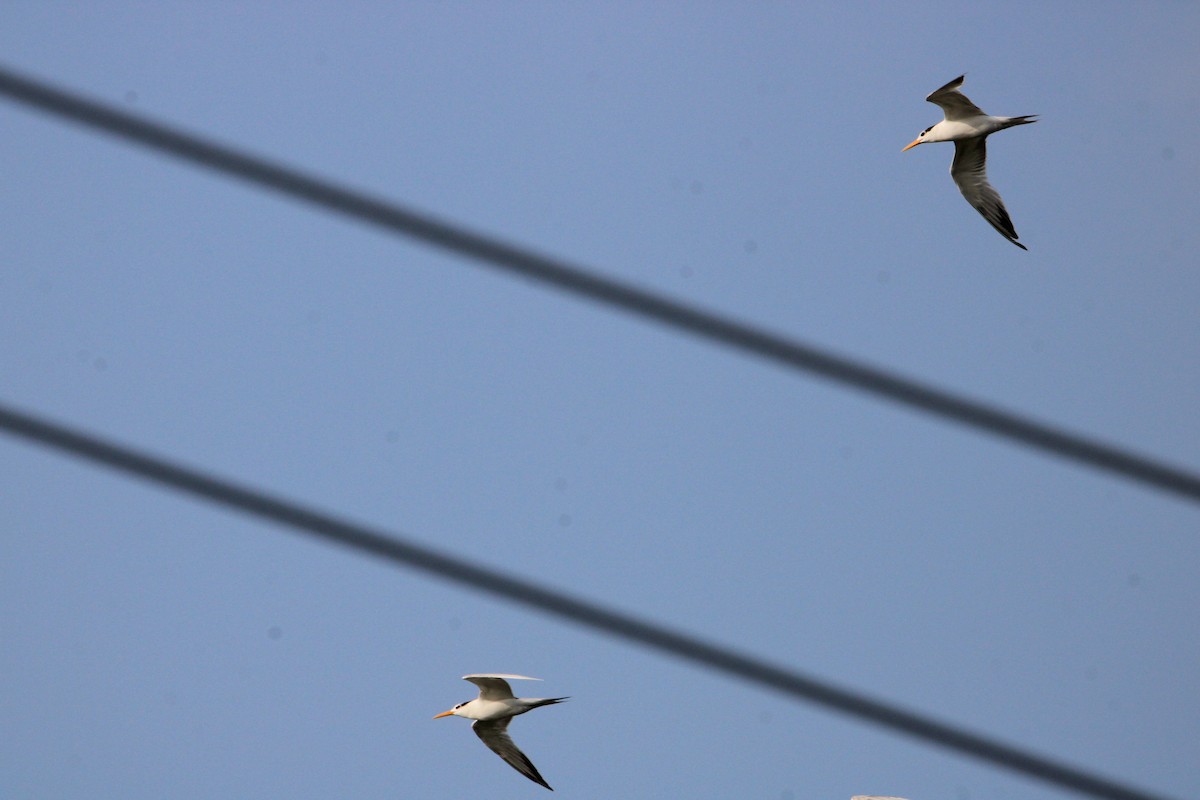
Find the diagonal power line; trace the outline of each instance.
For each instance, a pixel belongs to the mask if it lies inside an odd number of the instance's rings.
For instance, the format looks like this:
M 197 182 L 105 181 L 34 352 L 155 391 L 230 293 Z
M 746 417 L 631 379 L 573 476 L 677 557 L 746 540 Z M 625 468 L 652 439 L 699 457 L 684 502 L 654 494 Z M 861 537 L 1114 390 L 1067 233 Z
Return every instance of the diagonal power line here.
M 22 438 L 121 472 L 278 524 L 305 535 L 336 544 L 558 617 L 573 623 L 830 709 L 1058 786 L 1106 800 L 1170 800 L 1032 752 L 902 708 L 639 617 L 398 538 L 390 533 L 356 524 L 96 437 L 0 405 L 0 429 Z
M 1200 502 L 1200 475 L 913 380 L 722 316 L 592 272 L 584 268 L 444 222 L 432 216 L 328 182 L 295 169 L 283 166 L 22 76 L 0 66 L 0 93 L 24 104 L 315 205 L 433 245 L 499 269 L 539 281 L 570 293 L 799 371 L 808 373 L 1005 439 Z

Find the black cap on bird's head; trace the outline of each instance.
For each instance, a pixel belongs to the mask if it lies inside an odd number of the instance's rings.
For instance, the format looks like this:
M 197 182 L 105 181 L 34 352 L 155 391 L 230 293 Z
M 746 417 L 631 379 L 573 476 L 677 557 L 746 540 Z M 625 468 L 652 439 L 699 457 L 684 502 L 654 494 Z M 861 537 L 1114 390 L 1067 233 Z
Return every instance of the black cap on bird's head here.
M 904 148 L 903 147 L 902 152 L 906 151 L 911 148 L 923 143 L 925 136 L 932 130 L 934 126 L 930 126 L 921 132 L 916 139 Z

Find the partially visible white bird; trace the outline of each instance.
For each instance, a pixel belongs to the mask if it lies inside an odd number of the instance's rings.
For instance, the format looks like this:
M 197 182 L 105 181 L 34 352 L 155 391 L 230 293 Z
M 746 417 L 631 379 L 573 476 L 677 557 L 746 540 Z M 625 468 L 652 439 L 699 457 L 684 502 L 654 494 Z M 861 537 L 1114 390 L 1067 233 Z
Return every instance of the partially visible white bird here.
M 548 698 L 518 698 L 514 696 L 507 679 L 537 680 L 541 679 L 509 674 L 473 674 L 462 677 L 480 687 L 479 697 L 457 705 L 451 709 L 436 715 L 434 719 L 452 715 L 475 720 L 471 728 L 489 748 L 515 769 L 526 777 L 552 791 L 552 787 L 543 779 L 534 765 L 516 746 L 506 731 L 512 718 L 536 708 L 566 701 L 568 697 Z
M 1036 122 L 1035 115 L 1012 117 L 999 117 L 986 114 L 959 91 L 966 75 L 962 75 L 930 94 L 926 100 L 941 107 L 944 112 L 944 120 L 926 129 L 911 143 L 904 148 L 902 152 L 924 143 L 954 141 L 956 150 L 950 171 L 953 179 L 968 202 L 999 232 L 1012 243 L 1025 250 L 1029 249 L 1018 241 L 1018 236 L 1000 196 L 986 178 L 986 136 L 1009 127 Z

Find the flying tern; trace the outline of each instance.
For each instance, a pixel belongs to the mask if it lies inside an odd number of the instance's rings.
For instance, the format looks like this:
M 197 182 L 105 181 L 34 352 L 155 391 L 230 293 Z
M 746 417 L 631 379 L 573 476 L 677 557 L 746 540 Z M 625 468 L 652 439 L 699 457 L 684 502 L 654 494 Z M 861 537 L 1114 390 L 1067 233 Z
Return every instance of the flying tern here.
M 1036 122 L 1035 115 L 1004 117 L 987 115 L 958 90 L 964 82 L 964 75 L 949 82 L 929 95 L 926 100 L 943 108 L 945 119 L 926 129 L 911 143 L 904 148 L 902 152 L 921 144 L 936 142 L 953 141 L 955 145 L 955 155 L 950 169 L 951 175 L 966 200 L 1005 238 L 1024 250 L 1028 249 L 1017 240 L 1018 236 L 999 194 L 986 179 L 986 139 L 988 135 L 1006 128 Z
M 507 680 L 542 680 L 525 676 L 506 674 L 470 674 L 462 677 L 480 687 L 479 697 L 459 704 L 449 710 L 436 715 L 434 719 L 453 715 L 474 720 L 472 728 L 484 744 L 524 776 L 552 791 L 552 787 L 543 779 L 534 765 L 516 746 L 506 731 L 512 718 L 538 707 L 560 703 L 570 698 L 516 698 Z

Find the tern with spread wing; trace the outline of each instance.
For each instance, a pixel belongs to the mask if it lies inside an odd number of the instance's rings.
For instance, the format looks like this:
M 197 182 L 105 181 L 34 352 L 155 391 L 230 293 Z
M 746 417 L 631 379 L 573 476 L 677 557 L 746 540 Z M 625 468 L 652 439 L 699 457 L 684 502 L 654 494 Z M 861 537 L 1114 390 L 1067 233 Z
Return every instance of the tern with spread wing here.
M 904 148 L 902 152 L 921 144 L 936 142 L 953 141 L 955 145 L 955 155 L 950 169 L 951 175 L 966 200 L 1006 239 L 1026 251 L 1027 247 L 1018 241 L 1018 236 L 999 194 L 986 179 L 986 139 L 988 135 L 1010 127 L 1036 122 L 1035 115 L 1004 117 L 988 115 L 975 105 L 959 90 L 964 81 L 964 74 L 930 94 L 926 100 L 943 108 L 945 119 L 926 129 L 911 143 Z
M 552 787 L 544 780 L 534 765 L 516 746 L 508 734 L 507 729 L 512 718 L 538 707 L 560 703 L 570 698 L 516 698 L 507 680 L 542 680 L 525 676 L 506 674 L 473 674 L 462 677 L 480 687 L 479 697 L 457 705 L 452 709 L 436 715 L 434 719 L 453 715 L 474 720 L 472 728 L 484 744 L 524 776 L 552 791 Z

